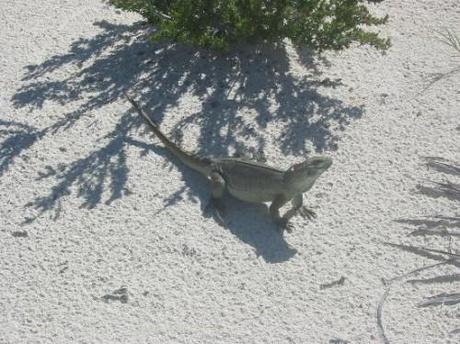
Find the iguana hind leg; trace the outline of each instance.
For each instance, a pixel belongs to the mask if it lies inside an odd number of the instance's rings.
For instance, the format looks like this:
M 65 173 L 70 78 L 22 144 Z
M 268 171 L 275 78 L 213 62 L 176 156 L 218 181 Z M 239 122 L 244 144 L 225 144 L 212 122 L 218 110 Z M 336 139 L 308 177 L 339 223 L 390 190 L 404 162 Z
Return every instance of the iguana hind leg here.
M 215 210 L 218 221 L 222 224 L 224 223 L 223 217 L 225 210 L 224 204 L 223 204 L 222 200 L 225 190 L 226 184 L 224 178 L 217 172 L 215 171 L 210 174 L 209 179 L 211 183 L 211 196 L 205 209 L 208 210 L 211 208 Z

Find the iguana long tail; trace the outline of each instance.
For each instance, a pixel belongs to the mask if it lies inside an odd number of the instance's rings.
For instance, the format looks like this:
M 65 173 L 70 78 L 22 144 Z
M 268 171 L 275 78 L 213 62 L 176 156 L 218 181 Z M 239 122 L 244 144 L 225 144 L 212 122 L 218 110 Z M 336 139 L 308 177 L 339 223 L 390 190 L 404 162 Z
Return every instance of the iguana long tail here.
M 132 105 L 145 121 L 155 134 L 162 142 L 166 147 L 170 151 L 187 166 L 201 173 L 206 176 L 210 174 L 212 167 L 212 162 L 208 159 L 195 156 L 184 151 L 174 143 L 167 138 L 159 129 L 157 124 L 152 120 L 148 116 L 134 100 L 126 92 L 125 95 L 126 97 Z

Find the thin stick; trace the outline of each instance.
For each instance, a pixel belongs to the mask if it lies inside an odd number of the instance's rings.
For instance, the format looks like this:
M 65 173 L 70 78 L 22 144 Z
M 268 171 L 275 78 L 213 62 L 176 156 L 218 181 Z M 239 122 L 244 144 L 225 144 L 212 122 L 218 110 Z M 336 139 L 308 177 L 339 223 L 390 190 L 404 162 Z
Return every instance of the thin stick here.
M 390 290 L 389 286 L 385 291 L 378 305 L 377 312 L 377 323 L 379 331 L 379 334 L 384 344 L 388 344 L 390 343 L 387 337 L 386 337 L 382 319 L 383 307 L 385 301 L 388 296 Z

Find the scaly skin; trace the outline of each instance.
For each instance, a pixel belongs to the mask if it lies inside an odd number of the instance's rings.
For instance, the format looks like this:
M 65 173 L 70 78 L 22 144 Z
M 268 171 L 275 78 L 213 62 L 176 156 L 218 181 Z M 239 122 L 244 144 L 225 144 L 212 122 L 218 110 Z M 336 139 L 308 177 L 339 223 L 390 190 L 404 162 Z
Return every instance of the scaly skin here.
M 290 231 L 289 219 L 298 212 L 310 219 L 317 216 L 312 210 L 302 207 L 303 199 L 302 194 L 310 189 L 318 177 L 331 166 L 332 162 L 331 158 L 326 156 L 319 156 L 310 158 L 303 162 L 292 166 L 286 171 L 268 166 L 260 162 L 237 158 L 202 158 L 186 152 L 171 141 L 160 131 L 158 127 L 129 95 L 125 95 L 132 105 L 143 118 L 147 124 L 166 147 L 170 151 L 187 166 L 199 172 L 210 180 L 212 190 L 209 205 L 216 209 L 218 218 L 223 222 L 222 215 L 223 210 L 222 199 L 225 189 L 234 197 L 243 201 L 256 203 L 271 202 L 270 213 L 273 219 L 281 228 L 285 228 Z M 282 218 L 278 210 L 289 201 L 292 203 L 292 207 Z

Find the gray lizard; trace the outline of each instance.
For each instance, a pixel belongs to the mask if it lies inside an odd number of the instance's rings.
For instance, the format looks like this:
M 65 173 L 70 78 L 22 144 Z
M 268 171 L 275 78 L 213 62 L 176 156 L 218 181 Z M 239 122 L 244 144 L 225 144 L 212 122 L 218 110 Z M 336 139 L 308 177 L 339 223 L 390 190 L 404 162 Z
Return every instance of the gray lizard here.
M 166 147 L 170 151 L 187 166 L 199 172 L 209 179 L 212 187 L 211 196 L 207 209 L 211 206 L 217 211 L 218 218 L 222 221 L 222 215 L 223 209 L 222 198 L 226 189 L 234 197 L 243 201 L 258 203 L 271 202 L 269 210 L 274 222 L 282 228 L 286 228 L 290 233 L 291 229 L 288 220 L 298 212 L 310 219 L 317 216 L 312 210 L 302 206 L 303 198 L 302 194 L 310 189 L 318 177 L 332 165 L 332 158 L 325 156 L 312 157 L 301 163 L 292 165 L 288 170 L 283 170 L 272 167 L 260 162 L 239 158 L 216 158 L 200 157 L 186 152 L 171 141 L 160 131 L 157 124 L 153 122 L 135 101 L 125 92 L 125 95 L 132 105 L 143 118 L 146 123 Z M 292 203 L 292 207 L 284 216 L 280 216 L 279 209 L 289 201 Z

